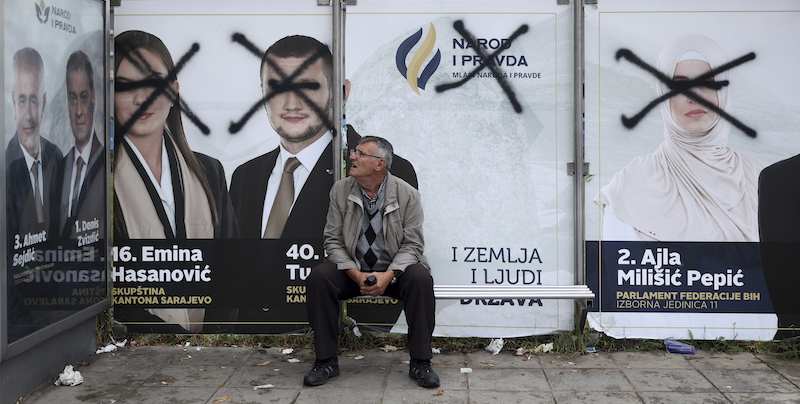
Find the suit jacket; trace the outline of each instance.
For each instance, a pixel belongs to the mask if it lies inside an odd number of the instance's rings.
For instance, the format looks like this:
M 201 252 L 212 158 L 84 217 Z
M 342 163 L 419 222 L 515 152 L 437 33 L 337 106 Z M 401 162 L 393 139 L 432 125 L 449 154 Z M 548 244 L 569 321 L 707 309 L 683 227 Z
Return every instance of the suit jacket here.
M 800 241 L 800 155 L 776 163 L 764 169 L 759 176 L 759 221 L 760 243 L 763 274 L 774 310 L 778 317 L 778 325 L 782 328 L 794 327 L 800 329 L 800 298 L 797 293 L 796 285 L 800 284 L 800 271 L 796 269 L 796 256 Z M 779 331 L 774 338 L 778 339 L 800 335 L 800 331 Z
M 7 180 L 6 193 L 7 205 L 7 219 L 8 242 L 10 246 L 14 246 L 15 236 L 19 235 L 21 242 L 25 234 L 46 231 L 48 240 L 56 240 L 58 235 L 58 183 L 60 179 L 59 168 L 63 155 L 59 148 L 40 135 L 40 158 L 42 163 L 43 187 L 42 193 L 44 220 L 41 224 L 37 219 L 34 194 L 30 179 L 29 171 L 16 133 L 9 143 L 6 150 Z
M 61 179 L 58 193 L 60 196 L 59 227 L 62 240 L 73 240 L 77 238 L 75 221 L 86 221 L 99 220 L 100 239 L 105 239 L 105 218 L 106 196 L 105 166 L 105 150 L 94 133 L 92 137 L 91 150 L 88 162 L 84 168 L 86 174 L 82 183 L 78 197 L 75 217 L 70 214 L 70 193 L 73 186 L 72 174 L 73 174 L 76 149 L 72 147 L 61 163 Z
M 334 182 L 332 145 L 328 144 L 311 172 L 295 202 L 281 236 L 281 239 L 321 239 L 326 221 L 329 200 L 329 192 Z M 239 226 L 241 238 L 261 238 L 263 234 L 261 230 L 262 218 L 268 180 L 275 166 L 280 149 L 276 148 L 268 153 L 242 164 L 234 172 L 231 182 L 230 193 Z M 393 155 L 392 174 L 404 180 L 416 188 L 418 187 L 417 176 L 411 163 L 399 156 Z M 348 126 L 348 146 L 352 150 L 361 138 L 352 127 Z M 350 165 L 349 158 L 346 167 L 349 172 Z

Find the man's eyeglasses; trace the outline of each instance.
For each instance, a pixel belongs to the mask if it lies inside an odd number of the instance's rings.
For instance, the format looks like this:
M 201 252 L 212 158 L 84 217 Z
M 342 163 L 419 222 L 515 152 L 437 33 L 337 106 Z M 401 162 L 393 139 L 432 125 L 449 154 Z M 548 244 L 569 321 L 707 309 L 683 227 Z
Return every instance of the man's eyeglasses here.
M 358 157 L 356 158 L 361 158 L 365 156 L 371 157 L 379 159 L 383 159 L 384 158 L 379 156 L 367 154 L 358 149 L 353 149 L 350 154 L 350 155 L 354 155 L 354 154 Z

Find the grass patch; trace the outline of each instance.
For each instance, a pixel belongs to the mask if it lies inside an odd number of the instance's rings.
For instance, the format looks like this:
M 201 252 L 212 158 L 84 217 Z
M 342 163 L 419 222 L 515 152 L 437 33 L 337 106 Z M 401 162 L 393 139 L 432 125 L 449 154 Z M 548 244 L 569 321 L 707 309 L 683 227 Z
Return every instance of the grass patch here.
M 520 348 L 532 351 L 541 344 L 553 343 L 553 354 L 576 356 L 586 353 L 586 347 L 593 347 L 602 352 L 651 352 L 655 354 L 665 354 L 664 340 L 651 339 L 615 339 L 590 329 L 587 325 L 582 332 L 572 331 L 552 335 L 505 338 L 503 350 L 513 352 Z M 313 334 L 308 332 L 303 334 L 289 335 L 217 334 L 182 335 L 168 334 L 127 334 L 123 337 L 142 345 L 164 346 L 183 345 L 187 342 L 197 346 L 220 347 L 260 347 L 264 346 L 314 349 Z M 790 359 L 800 359 L 800 339 L 772 341 L 752 341 L 730 340 L 721 338 L 714 340 L 681 340 L 697 349 L 713 353 L 724 353 L 728 354 L 748 352 L 756 354 L 772 354 L 779 358 Z M 366 333 L 357 338 L 351 331 L 340 336 L 339 348 L 340 352 L 359 352 L 378 349 L 390 344 L 400 349 L 407 347 L 407 337 L 403 334 L 381 333 Z M 446 337 L 433 337 L 432 346 L 440 349 L 442 353 L 468 353 L 483 350 L 493 339 L 473 337 L 464 338 Z M 114 324 L 109 319 L 112 314 L 110 310 L 97 316 L 97 337 L 98 346 L 102 346 L 112 340 L 112 328 Z

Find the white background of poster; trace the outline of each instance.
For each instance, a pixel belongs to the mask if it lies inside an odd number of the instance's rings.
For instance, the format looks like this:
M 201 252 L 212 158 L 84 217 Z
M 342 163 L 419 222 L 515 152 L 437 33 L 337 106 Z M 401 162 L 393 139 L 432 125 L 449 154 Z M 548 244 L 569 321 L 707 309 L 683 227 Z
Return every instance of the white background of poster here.
M 201 47 L 178 75 L 181 98 L 211 131 L 207 137 L 184 116 L 183 123 L 187 138 L 192 150 L 217 158 L 223 165 L 229 186 L 234 169 L 241 164 L 278 147 L 279 138 L 270 125 L 264 107 L 259 109 L 238 133 L 230 134 L 229 127 L 231 122 L 238 122 L 252 106 L 262 98 L 260 71 L 261 59 L 239 44 L 232 41 L 233 33 L 241 33 L 263 52 L 274 42 L 288 35 L 299 34 L 311 36 L 330 46 L 331 40 L 331 24 L 330 7 L 320 7 L 313 1 L 280 0 L 264 1 L 203 1 L 125 0 L 115 11 L 115 30 L 117 34 L 129 30 L 141 30 L 159 37 L 167 47 L 176 63 L 196 43 Z
M 797 93 L 800 83 L 796 70 L 800 46 L 792 38 L 800 36 L 800 7 L 793 1 L 710 1 L 702 2 L 680 1 L 649 3 L 626 0 L 607 0 L 596 6 L 585 6 L 586 68 L 586 158 L 590 163 L 592 176 L 586 183 L 586 240 L 600 240 L 600 209 L 593 201 L 602 187 L 610 182 L 614 174 L 638 156 L 653 152 L 663 140 L 663 125 L 660 111 L 656 107 L 635 128 L 628 130 L 622 126 L 620 115 L 632 116 L 656 97 L 654 76 L 625 60 L 615 61 L 614 56 L 619 48 L 628 48 L 646 62 L 655 65 L 662 47 L 674 38 L 692 33 L 705 35 L 717 42 L 732 60 L 753 51 L 757 58 L 730 70 L 729 98 L 732 106 L 731 115 L 757 131 L 759 136 L 751 138 L 733 127 L 727 144 L 731 149 L 758 159 L 767 165 L 800 153 L 800 97 Z M 730 339 L 769 339 L 774 331 L 774 314 L 689 315 L 659 314 L 660 325 L 652 328 L 640 327 L 644 319 L 653 317 L 653 313 L 589 313 L 590 324 L 616 337 L 638 337 L 661 338 L 668 337 L 714 339 L 721 336 Z
M 498 279 L 498 269 L 510 269 L 514 280 L 517 269 L 540 270 L 542 285 L 573 284 L 572 178 L 566 175 L 566 163 L 572 157 L 572 8 L 539 2 L 359 1 L 358 6 L 348 8 L 346 36 L 346 74 L 353 83 L 347 107 L 347 119 L 361 135 L 384 136 L 393 143 L 396 153 L 410 160 L 417 171 L 425 214 L 426 253 L 436 284 L 472 284 L 473 276 L 477 286 Z M 501 337 L 551 333 L 572 328 L 572 301 L 543 300 L 544 307 L 519 306 L 516 300 L 495 306 L 462 305 L 458 300 L 438 300 L 435 335 Z M 452 24 L 461 19 L 466 29 L 479 39 L 507 38 L 524 23 L 530 28 L 500 55 L 525 56 L 528 66 L 501 66 L 502 72 L 541 72 L 541 79 L 508 79 L 524 109 L 517 115 L 495 79 L 478 77 L 453 90 L 437 94 L 435 86 L 456 81 L 452 73 L 472 71 L 472 65 L 461 66 L 462 55 L 475 55 L 474 50 L 454 48 L 453 39 L 462 39 Z M 411 50 L 405 61 L 409 63 L 428 33 L 432 22 L 436 31 L 436 45 L 423 64 L 424 68 L 438 48 L 441 52 L 441 64 L 420 94 L 415 93 L 396 67 L 395 55 L 401 42 L 422 28 L 422 38 Z M 464 247 L 502 248 L 516 257 L 535 248 L 543 263 L 464 262 L 469 251 Z
M 473 264 L 452 262 L 454 245 L 463 260 L 465 246 L 507 248 L 516 256 L 536 248 L 543 264 L 486 264 L 495 274 L 497 268 L 541 270 L 542 285 L 573 284 L 573 248 L 572 177 L 566 175 L 566 162 L 572 160 L 572 15 L 570 7 L 519 1 L 424 1 L 406 2 L 362 0 L 346 9 L 346 75 L 354 84 L 347 107 L 347 119 L 361 135 L 384 136 L 394 143 L 397 153 L 411 161 L 417 171 L 425 213 L 426 254 L 432 264 L 435 281 L 442 284 L 470 284 Z M 233 33 L 241 32 L 262 50 L 288 34 L 310 35 L 330 45 L 331 29 L 330 7 L 318 7 L 315 1 L 231 1 L 221 2 L 126 0 L 116 9 L 115 32 L 137 29 L 159 36 L 177 61 L 196 41 L 201 49 L 178 76 L 182 99 L 212 131 L 206 137 L 184 117 L 184 126 L 191 149 L 221 160 L 229 181 L 235 167 L 278 146 L 278 137 L 270 126 L 262 107 L 237 135 L 228 133 L 229 122 L 238 120 L 262 97 L 259 77 L 260 59 L 230 39 Z M 461 306 L 458 301 L 438 301 L 436 335 L 503 337 L 548 333 L 572 328 L 573 301 L 546 301 L 543 306 Z M 456 19 L 463 19 L 467 28 L 481 38 L 506 38 L 518 27 L 527 23 L 531 29 L 502 55 L 524 55 L 529 65 L 516 71 L 541 73 L 541 79 L 509 80 L 525 110 L 516 115 L 494 78 L 477 78 L 458 89 L 436 96 L 434 86 L 454 80 L 444 65 L 452 65 L 453 37 L 460 37 L 451 26 Z M 402 39 L 433 22 L 439 32 L 436 47 L 442 49 L 442 64 L 420 96 L 413 92 L 395 67 L 395 52 Z M 457 54 L 473 55 L 471 48 Z M 409 61 L 419 45 L 410 50 Z M 471 66 L 457 69 L 467 73 Z

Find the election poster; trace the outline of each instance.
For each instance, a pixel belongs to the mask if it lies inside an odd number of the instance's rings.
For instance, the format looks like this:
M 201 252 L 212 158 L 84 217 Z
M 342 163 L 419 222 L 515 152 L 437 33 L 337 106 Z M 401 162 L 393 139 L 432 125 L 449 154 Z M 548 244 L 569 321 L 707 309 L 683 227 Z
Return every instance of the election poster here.
M 396 154 L 409 160 L 416 171 L 425 217 L 425 254 L 430 263 L 435 284 L 486 286 L 573 285 L 573 183 L 565 168 L 572 155 L 572 8 L 544 2 L 512 1 L 508 2 L 364 1 L 348 10 L 346 36 L 346 74 L 352 85 L 346 107 L 347 121 L 361 135 L 383 136 L 392 142 Z M 437 300 L 435 336 L 507 337 L 550 333 L 573 328 L 573 301 L 522 299 L 482 299 L 476 300 Z M 402 312 L 392 330 L 403 332 L 408 328 Z M 347 311 L 357 319 L 358 308 L 350 304 Z
M 646 3 L 618 0 L 585 7 L 586 111 L 586 159 L 592 167 L 586 181 L 586 279 L 598 297 L 588 317 L 590 326 L 616 338 L 655 338 L 764 340 L 785 337 L 797 320 L 796 278 L 791 248 L 796 246 L 796 184 L 791 174 L 792 160 L 776 164 L 800 153 L 798 137 L 798 77 L 793 71 L 799 47 L 786 39 L 799 34 L 800 8 L 790 1 L 713 1 L 700 3 L 685 1 Z
M 318 7 L 315 2 L 277 1 L 262 2 L 160 1 L 130 1 L 115 9 L 116 149 L 115 168 L 115 265 L 113 269 L 115 317 L 133 332 L 208 333 L 271 333 L 302 332 L 307 326 L 305 310 L 305 281 L 312 267 L 323 260 L 322 235 L 328 203 L 328 193 L 334 181 L 331 126 L 326 103 L 317 95 L 330 93 L 330 81 L 323 71 L 323 55 L 313 67 L 269 66 L 261 61 L 267 49 L 291 53 L 296 35 L 312 38 L 319 44 L 331 46 L 331 7 Z M 301 160 L 291 210 L 281 229 L 268 226 L 280 185 L 282 166 L 289 153 Z M 297 100 L 292 95 L 273 91 L 278 81 L 291 84 L 294 80 L 319 84 L 312 101 L 293 105 L 289 118 L 279 102 Z M 295 138 L 309 133 L 314 139 L 302 154 L 293 148 Z M 164 164 L 181 167 L 180 174 L 165 177 Z M 151 144 L 166 154 L 145 156 Z M 154 174 L 155 161 L 162 166 L 161 181 Z
M 81 0 L 4 2 L 4 95 L 6 202 L 6 253 L 4 297 L 8 324 L 0 324 L 7 332 L 7 341 L 11 343 L 94 305 L 108 301 L 106 259 L 106 90 L 105 5 L 102 1 Z
M 362 136 L 381 136 L 393 143 L 397 158 L 393 173 L 421 190 L 424 218 L 425 249 L 435 282 L 443 284 L 523 285 L 565 285 L 574 283 L 572 181 L 564 169 L 572 154 L 572 18 L 569 6 L 508 2 L 423 2 L 363 1 L 346 9 L 344 50 L 345 72 L 350 88 L 346 103 L 346 131 L 330 130 L 330 77 L 315 52 L 281 53 L 288 43 L 296 49 L 332 48 L 331 8 L 312 1 L 127 1 L 115 9 L 117 99 L 129 99 L 129 104 L 116 103 L 116 152 L 123 148 L 132 164 L 121 170 L 115 161 L 115 191 L 114 300 L 116 318 L 134 332 L 186 332 L 289 333 L 307 330 L 305 281 L 314 265 L 323 261 L 322 235 L 333 178 L 333 141 L 351 150 Z M 494 300 L 437 301 L 437 336 L 509 336 L 543 334 L 572 328 L 572 301 Z M 179 165 L 193 154 L 203 167 L 193 176 L 206 179 L 211 191 L 199 188 L 171 213 L 158 198 L 174 199 L 168 188 L 146 185 L 158 183 L 145 155 L 147 138 L 175 151 L 160 160 Z M 405 318 L 398 300 L 355 299 L 348 302 L 348 312 L 362 330 L 405 332 Z M 295 177 L 294 199 L 282 230 L 271 227 L 285 157 L 296 154 L 300 161 Z M 169 129 L 135 133 L 149 118 L 161 116 Z M 291 65 L 264 61 L 264 54 L 274 52 L 308 62 Z M 190 232 L 187 211 L 201 211 L 206 219 Z M 291 140 L 308 134 L 311 144 L 297 151 Z M 133 178 L 126 192 L 117 180 Z M 295 97 L 294 86 L 302 87 L 306 98 Z M 139 107 L 136 98 L 150 101 L 153 107 Z M 183 143 L 173 120 L 179 115 Z M 138 67 L 124 60 L 141 60 Z

